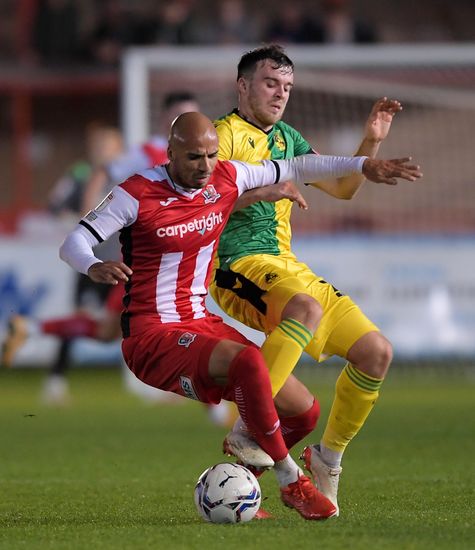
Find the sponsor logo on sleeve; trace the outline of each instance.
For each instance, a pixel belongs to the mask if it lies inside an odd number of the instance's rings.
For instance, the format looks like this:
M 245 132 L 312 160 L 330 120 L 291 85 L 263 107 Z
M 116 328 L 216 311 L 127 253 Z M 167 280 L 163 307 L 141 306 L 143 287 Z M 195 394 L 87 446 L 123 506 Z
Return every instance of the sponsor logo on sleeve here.
M 94 210 L 96 213 L 101 211 L 104 210 L 113 199 L 114 198 L 114 194 L 111 192 L 102 200 Z
M 95 211 L 91 211 L 85 216 L 85 220 L 92 222 L 96 220 L 97 219 L 97 215 L 93 212 Z

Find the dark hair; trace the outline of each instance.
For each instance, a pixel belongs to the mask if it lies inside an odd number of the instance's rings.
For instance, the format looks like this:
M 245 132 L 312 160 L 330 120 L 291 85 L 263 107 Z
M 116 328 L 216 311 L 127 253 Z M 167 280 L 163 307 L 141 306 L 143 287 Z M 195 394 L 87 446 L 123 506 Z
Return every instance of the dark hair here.
M 197 101 L 197 98 L 191 92 L 185 91 L 175 91 L 169 93 L 164 96 L 162 103 L 162 109 L 167 110 L 176 104 L 189 101 Z
M 284 48 L 277 44 L 270 44 L 255 49 L 248 52 L 242 56 L 238 64 L 237 71 L 237 79 L 246 76 L 250 76 L 255 70 L 258 62 L 263 61 L 268 59 L 274 61 L 276 68 L 289 67 L 293 73 L 294 68 L 294 64 L 285 52 Z

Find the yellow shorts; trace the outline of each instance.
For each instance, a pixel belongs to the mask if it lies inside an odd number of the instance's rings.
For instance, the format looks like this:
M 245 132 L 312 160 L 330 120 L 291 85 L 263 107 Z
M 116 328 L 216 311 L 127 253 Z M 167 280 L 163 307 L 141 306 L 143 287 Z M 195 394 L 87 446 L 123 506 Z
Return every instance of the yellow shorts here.
M 315 334 L 305 351 L 317 361 L 321 361 L 332 355 L 346 357 L 350 347 L 366 333 L 379 330 L 377 326 L 370 321 L 353 301 L 313 272 L 307 265 L 291 257 L 277 256 L 262 254 L 242 258 L 232 263 L 230 271 L 217 270 L 209 292 L 220 307 L 230 316 L 248 326 L 268 334 L 280 323 L 282 311 L 290 299 L 297 294 L 303 293 L 312 296 L 323 308 L 323 317 Z

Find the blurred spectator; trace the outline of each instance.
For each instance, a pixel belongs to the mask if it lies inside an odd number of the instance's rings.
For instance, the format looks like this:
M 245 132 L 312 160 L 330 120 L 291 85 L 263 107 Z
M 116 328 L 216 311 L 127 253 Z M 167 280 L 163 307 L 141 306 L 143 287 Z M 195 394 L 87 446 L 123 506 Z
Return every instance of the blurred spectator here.
M 48 65 L 65 65 L 81 60 L 81 52 L 79 30 L 79 15 L 76 2 L 72 0 L 39 0 L 32 27 L 31 50 L 30 60 L 36 63 Z
M 283 44 L 292 43 L 309 43 L 317 41 L 317 29 L 312 20 L 309 13 L 305 11 L 304 5 L 298 0 L 294 0 L 293 2 L 284 4 L 276 13 L 264 35 L 264 41 Z
M 216 12 L 212 18 L 207 17 L 200 21 L 199 25 L 194 26 L 194 33 L 192 37 L 193 41 L 198 43 L 237 44 L 248 44 L 253 43 L 259 40 L 259 30 L 256 17 L 249 13 L 243 0 L 223 0 L 216 5 Z
M 109 163 L 98 165 L 91 176 L 83 197 L 83 212 L 87 212 L 96 206 L 100 199 L 108 193 L 112 186 L 123 181 L 133 174 L 156 164 L 162 164 L 167 162 L 167 154 L 168 134 L 172 121 L 180 114 L 191 111 L 199 111 L 200 107 L 195 97 L 190 92 L 177 90 L 166 95 L 163 100 L 160 118 L 160 125 L 159 132 L 150 138 L 147 142 L 130 147 L 123 155 Z
M 123 143 L 121 133 L 115 128 L 93 125 L 86 129 L 86 145 L 87 159 L 82 159 L 73 164 L 54 186 L 49 199 L 50 210 L 57 216 L 69 218 L 75 225 L 82 214 L 81 210 L 85 188 L 94 169 L 110 162 L 123 152 Z M 64 335 L 60 331 L 57 335 L 61 340 L 57 356 L 52 365 L 43 389 L 43 400 L 50 404 L 63 404 L 68 401 L 69 392 L 65 374 L 69 368 L 71 347 L 75 335 Z M 76 287 L 74 291 L 74 302 L 75 312 L 72 317 L 74 323 L 79 324 L 83 323 L 85 313 L 100 310 L 111 288 L 93 283 L 86 275 L 78 275 L 76 282 Z M 3 361 L 10 364 L 18 347 L 22 345 L 28 332 L 19 330 L 26 325 L 20 320 L 18 325 L 8 334 L 12 339 L 5 342 L 3 352 Z M 113 250 L 115 246 L 113 242 L 97 254 L 110 258 L 110 253 L 118 255 L 118 251 Z M 50 334 L 54 334 L 57 327 L 53 322 Z
M 93 62 L 103 65 L 112 66 L 117 65 L 120 61 L 123 48 L 127 46 L 145 44 L 148 42 L 149 38 L 145 23 L 130 9 L 120 0 L 101 0 L 97 2 L 98 14 L 95 27 L 92 32 L 87 42 L 86 48 L 88 56 Z
M 351 0 L 320 0 L 320 9 L 315 20 L 315 29 L 314 42 L 334 44 L 357 43 L 373 43 L 378 41 L 378 36 L 376 30 L 369 21 L 357 18 L 352 13 L 352 4 Z
M 18 38 L 19 28 L 15 27 L 12 15 L 13 10 L 12 8 L 13 2 L 10 0 L 6 2 L 0 2 L 0 59 L 2 62 L 11 59 L 15 53 L 15 46 L 17 50 L 21 47 L 18 42 Z M 22 38 L 24 33 L 29 35 L 28 29 L 22 30 Z
M 147 39 L 150 39 L 157 44 L 166 44 L 175 45 L 192 43 L 194 39 L 196 20 L 195 8 L 196 0 L 170 0 L 160 5 L 157 17 L 153 19 L 148 31 L 146 33 Z
M 265 40 L 269 42 L 284 43 L 326 43 L 333 44 L 356 43 L 369 43 L 378 41 L 376 31 L 368 21 L 354 18 L 351 9 L 351 0 L 320 0 L 320 8 L 317 13 L 309 11 L 301 1 L 297 0 L 291 3 L 285 4 L 272 21 L 265 34 Z
M 119 130 L 115 128 L 92 125 L 86 131 L 86 159 L 80 159 L 73 164 L 64 175 L 60 177 L 52 189 L 48 198 L 48 207 L 53 214 L 64 218 L 71 218 L 76 223 L 78 218 L 82 213 L 82 205 L 85 187 L 91 176 L 93 169 L 106 163 L 120 155 L 123 150 L 123 141 Z

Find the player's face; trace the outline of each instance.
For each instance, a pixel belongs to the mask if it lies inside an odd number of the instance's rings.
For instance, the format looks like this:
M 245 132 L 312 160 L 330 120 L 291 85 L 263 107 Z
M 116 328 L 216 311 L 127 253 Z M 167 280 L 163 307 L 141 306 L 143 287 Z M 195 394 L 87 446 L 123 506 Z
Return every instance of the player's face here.
M 216 165 L 218 157 L 218 139 L 216 134 L 206 134 L 198 138 L 192 139 L 182 142 L 175 143 L 169 147 L 168 153 L 170 160 L 169 171 L 171 176 L 175 183 L 185 188 L 196 189 L 202 188 L 207 185 Z
M 277 122 L 281 119 L 285 110 L 293 85 L 293 70 L 289 67 L 283 67 L 277 68 L 275 63 L 271 60 L 265 60 L 258 63 L 255 71 L 250 79 L 241 78 L 239 82 L 240 102 L 239 109 L 241 113 L 246 119 L 267 131 Z

